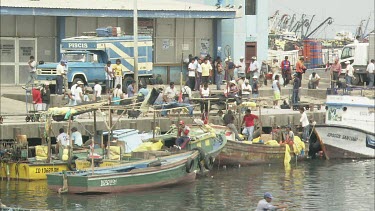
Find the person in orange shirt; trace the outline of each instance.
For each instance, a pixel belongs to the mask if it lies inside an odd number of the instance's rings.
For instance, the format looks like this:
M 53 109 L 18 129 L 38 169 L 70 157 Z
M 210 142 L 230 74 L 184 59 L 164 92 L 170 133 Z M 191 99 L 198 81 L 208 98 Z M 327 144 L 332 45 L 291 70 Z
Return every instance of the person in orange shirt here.
M 306 67 L 304 65 L 304 59 L 302 56 L 296 64 L 296 70 L 297 76 L 300 80 L 299 88 L 300 86 L 301 88 L 302 80 L 302 73 L 303 75 L 306 70 Z

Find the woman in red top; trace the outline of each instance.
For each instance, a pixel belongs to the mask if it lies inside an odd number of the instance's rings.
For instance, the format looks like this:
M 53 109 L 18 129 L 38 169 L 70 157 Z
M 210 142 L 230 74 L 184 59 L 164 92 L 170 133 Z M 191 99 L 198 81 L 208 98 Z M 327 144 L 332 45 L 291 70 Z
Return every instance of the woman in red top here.
M 245 127 L 243 131 L 243 134 L 247 134 L 248 136 L 248 141 L 252 141 L 253 137 L 254 127 L 254 120 L 259 118 L 258 117 L 258 116 L 251 114 L 251 110 L 247 108 L 245 116 L 243 118 L 242 124 L 240 125 L 244 125 L 245 123 Z

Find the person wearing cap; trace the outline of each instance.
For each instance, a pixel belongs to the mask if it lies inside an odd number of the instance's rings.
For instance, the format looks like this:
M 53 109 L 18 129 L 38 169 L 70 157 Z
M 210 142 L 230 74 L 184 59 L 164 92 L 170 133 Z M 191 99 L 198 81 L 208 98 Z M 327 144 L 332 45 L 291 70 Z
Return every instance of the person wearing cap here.
M 73 91 L 72 89 L 73 94 L 74 92 L 74 97 L 76 105 L 78 105 L 82 103 L 83 99 L 83 87 L 84 83 L 82 81 L 78 81 L 77 84 L 77 86 L 75 90 Z
M 133 97 L 135 94 L 135 82 L 137 81 L 133 80 L 132 80 L 128 86 L 127 89 L 128 98 Z
M 335 58 L 335 60 L 333 64 L 331 65 L 330 69 L 331 81 L 332 79 L 331 84 L 331 88 L 335 88 L 337 84 L 338 80 L 339 82 L 339 77 L 341 73 L 342 69 L 342 67 L 340 63 L 338 58 Z
M 74 146 L 78 146 L 81 147 L 83 143 L 82 138 L 82 134 L 79 132 L 78 131 L 76 127 L 72 127 L 74 128 L 71 128 L 71 132 L 72 132 L 70 137 L 71 137 L 72 142 Z
M 56 70 L 56 94 L 58 95 L 62 95 L 63 79 L 65 72 L 66 64 L 64 60 L 61 60 L 59 64 L 57 65 Z M 68 87 L 65 87 L 66 91 Z
M 116 85 L 120 84 L 121 85 L 120 89 L 122 89 L 122 81 L 124 78 L 124 74 L 125 68 L 121 63 L 121 59 L 116 59 L 116 64 L 112 64 L 112 66 L 111 66 L 115 76 L 115 83 Z
M 346 64 L 345 75 L 346 85 L 349 86 L 351 85 L 352 78 L 354 77 L 353 72 L 354 74 L 354 70 L 353 66 L 350 63 L 350 61 L 346 61 L 345 64 Z
M 291 67 L 289 59 L 288 61 L 288 56 L 285 56 L 285 58 L 281 63 L 281 67 L 280 65 L 282 72 L 282 77 L 284 81 L 283 85 L 284 87 L 288 84 L 289 84 L 290 77 L 291 71 Z
M 246 76 L 245 69 L 246 65 L 245 67 L 244 57 L 242 55 L 236 65 L 238 78 L 244 77 Z
M 43 110 L 46 111 L 49 109 L 50 103 L 50 93 L 49 84 L 50 83 L 46 82 L 43 87 L 41 91 L 42 98 Z
M 170 82 L 170 84 L 164 91 L 163 97 L 164 101 L 164 102 L 169 103 L 174 102 L 176 97 L 177 95 L 178 97 L 178 93 L 174 85 L 174 82 Z
M 295 73 L 292 75 L 293 83 L 293 87 L 292 100 L 292 104 L 297 104 L 299 100 L 299 92 L 300 86 L 299 88 L 300 80 L 297 76 L 297 73 Z
M 252 90 L 252 94 L 253 98 L 258 98 L 259 96 L 259 90 L 258 90 L 259 88 L 257 79 L 259 78 L 256 76 L 251 77 L 253 78 Z
M 297 76 L 300 80 L 299 88 L 300 86 L 301 88 L 302 78 L 302 73 L 303 75 L 306 70 L 306 67 L 304 65 L 304 59 L 302 56 L 296 64 L 296 70 Z
M 311 89 L 318 89 L 319 81 L 320 81 L 320 77 L 316 72 L 312 72 L 309 77 L 309 81 L 308 88 Z
M 227 95 L 227 97 L 231 98 L 235 98 L 238 97 L 238 93 L 239 91 L 237 86 L 235 80 L 233 80 L 229 82 L 229 89 Z M 225 91 L 227 91 L 226 89 Z
M 244 82 L 241 87 L 242 93 L 242 99 L 250 99 L 250 94 L 251 96 L 252 89 L 249 83 L 249 80 L 247 79 L 245 79 Z
M 258 79 L 260 74 L 259 71 L 259 64 L 258 64 L 256 56 L 253 56 L 251 59 L 251 61 L 248 69 L 248 73 L 250 73 L 250 78 L 254 78 L 252 77 L 257 76 Z
M 178 137 L 175 142 L 175 147 L 179 149 L 184 149 L 187 143 L 190 139 L 189 136 L 190 128 L 185 124 L 183 120 L 182 119 L 179 123 L 178 131 L 177 136 L 178 134 Z
M 265 199 L 263 199 L 259 201 L 257 206 L 256 211 L 268 211 L 280 209 L 287 208 L 287 205 L 272 205 L 271 202 L 273 198 L 271 194 L 268 192 L 266 192 L 263 197 Z

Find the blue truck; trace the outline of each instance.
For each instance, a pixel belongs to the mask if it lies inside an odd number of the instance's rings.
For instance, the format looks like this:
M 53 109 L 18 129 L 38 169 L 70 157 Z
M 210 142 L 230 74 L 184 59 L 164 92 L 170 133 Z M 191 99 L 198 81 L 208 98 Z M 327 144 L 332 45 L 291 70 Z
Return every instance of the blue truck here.
M 85 85 L 92 86 L 97 79 L 102 86 L 105 86 L 105 73 L 104 68 L 107 62 L 110 61 L 114 64 L 116 63 L 116 59 L 120 59 L 125 68 L 124 74 L 123 87 L 125 87 L 134 77 L 134 40 L 133 36 L 108 37 L 86 36 L 82 36 L 78 37 L 74 37 L 61 40 L 61 59 L 67 61 L 67 78 L 69 86 L 70 87 L 79 80 L 83 81 Z M 153 67 L 152 58 L 153 60 L 152 39 L 150 36 L 138 36 L 138 73 L 141 84 L 146 84 L 153 75 Z M 48 82 L 53 90 L 55 89 L 56 79 L 56 68 L 58 63 L 43 63 L 37 66 L 37 77 L 34 83 L 43 83 Z

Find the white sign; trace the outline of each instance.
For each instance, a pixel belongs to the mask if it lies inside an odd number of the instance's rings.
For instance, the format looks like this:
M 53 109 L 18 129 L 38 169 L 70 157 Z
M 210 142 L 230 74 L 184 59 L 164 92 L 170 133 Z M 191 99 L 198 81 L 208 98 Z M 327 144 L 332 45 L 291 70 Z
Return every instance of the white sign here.
M 117 183 L 117 179 L 109 179 L 105 180 L 101 180 L 101 185 L 99 185 L 103 187 L 104 186 L 115 186 Z

